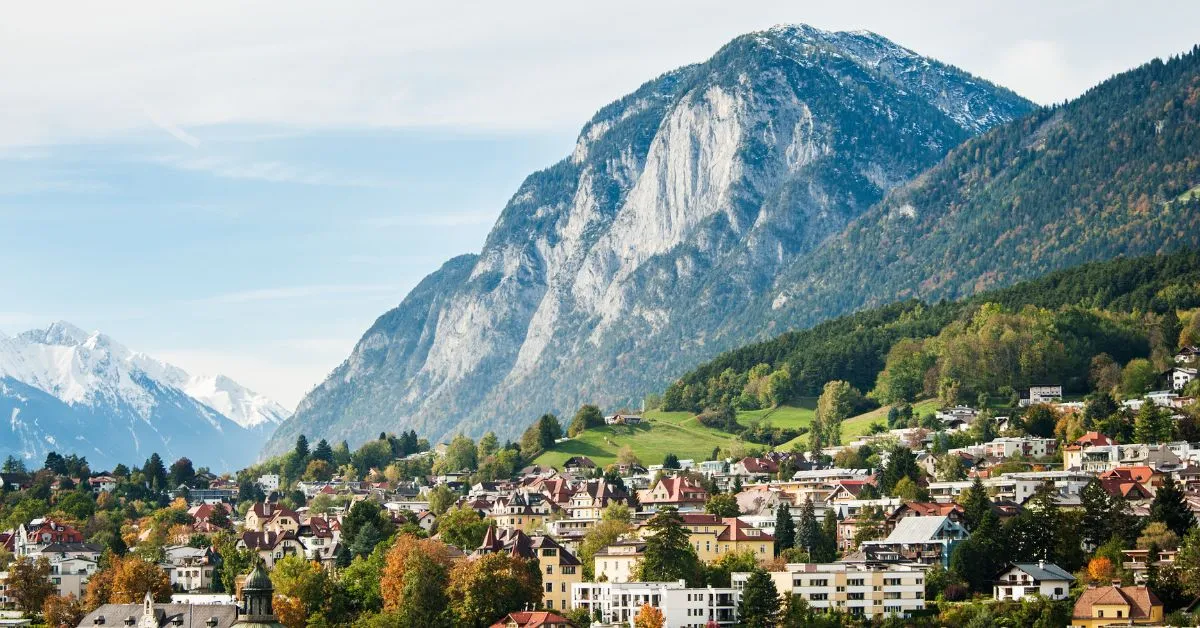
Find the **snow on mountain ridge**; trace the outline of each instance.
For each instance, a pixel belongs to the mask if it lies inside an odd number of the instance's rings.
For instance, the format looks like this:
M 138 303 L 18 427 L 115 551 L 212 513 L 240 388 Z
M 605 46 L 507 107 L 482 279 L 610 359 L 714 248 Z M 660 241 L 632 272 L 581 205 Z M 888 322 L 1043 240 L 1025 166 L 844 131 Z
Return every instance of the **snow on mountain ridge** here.
M 244 387 L 226 376 L 191 375 L 183 369 L 139 352 L 134 352 L 100 332 L 87 332 L 65 321 L 58 321 L 43 329 L 29 330 L 11 338 L 0 333 L 0 377 L 7 376 L 43 391 L 69 404 L 94 405 L 97 401 L 120 402 L 130 405 L 144 418 L 148 418 L 156 402 L 154 396 L 136 376 L 142 374 L 160 385 L 172 388 L 211 408 L 245 429 L 265 424 L 275 425 L 287 419 L 291 414 L 277 403 Z

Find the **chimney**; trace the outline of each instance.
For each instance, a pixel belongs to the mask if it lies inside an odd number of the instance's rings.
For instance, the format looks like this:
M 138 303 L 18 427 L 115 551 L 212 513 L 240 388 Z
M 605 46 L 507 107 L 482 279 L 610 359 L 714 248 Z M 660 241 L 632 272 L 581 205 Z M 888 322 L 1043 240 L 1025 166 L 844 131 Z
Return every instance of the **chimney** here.
M 1045 561 L 1044 559 L 1040 559 L 1038 563 L 1040 569 L 1044 569 L 1045 567 Z

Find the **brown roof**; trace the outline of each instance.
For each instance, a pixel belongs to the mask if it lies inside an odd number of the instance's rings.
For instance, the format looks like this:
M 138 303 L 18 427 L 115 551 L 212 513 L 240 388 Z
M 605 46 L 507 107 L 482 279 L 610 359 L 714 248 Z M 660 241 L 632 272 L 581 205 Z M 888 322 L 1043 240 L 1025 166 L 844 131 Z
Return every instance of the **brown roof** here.
M 1094 605 L 1126 605 L 1130 607 L 1129 620 L 1145 619 L 1150 617 L 1152 607 L 1162 606 L 1161 601 L 1145 586 L 1128 586 L 1122 587 L 1112 585 L 1104 587 L 1089 588 L 1081 594 L 1074 607 L 1073 618 L 1092 618 Z
M 740 541 L 751 540 L 774 541 L 774 537 L 764 531 L 759 530 L 758 534 L 753 536 L 747 534 L 747 530 L 758 529 L 751 525 L 735 517 L 722 518 L 712 514 L 704 513 L 681 513 L 680 516 L 686 526 L 708 525 L 713 526 L 725 526 L 724 530 L 718 535 L 717 539 L 725 541 Z

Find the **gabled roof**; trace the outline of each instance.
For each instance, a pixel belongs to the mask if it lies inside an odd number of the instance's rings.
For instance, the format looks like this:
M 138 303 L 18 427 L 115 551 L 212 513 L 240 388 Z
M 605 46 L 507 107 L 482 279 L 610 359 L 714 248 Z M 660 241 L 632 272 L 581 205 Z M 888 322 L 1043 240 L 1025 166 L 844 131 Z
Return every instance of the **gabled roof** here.
M 540 628 L 550 626 L 576 626 L 573 622 L 557 614 L 547 611 L 521 611 L 511 613 L 499 621 L 493 624 L 490 628 L 505 628 L 509 626 L 516 626 L 520 628 Z
M 1014 568 L 1026 573 L 1036 581 L 1059 580 L 1074 581 L 1075 577 L 1055 564 L 1042 561 L 1035 563 L 1012 563 L 1004 570 L 1006 572 Z
M 747 457 L 739 461 L 749 473 L 778 473 L 778 466 L 773 460 L 766 458 Z
M 1093 605 L 1128 605 L 1130 610 L 1128 619 L 1132 620 L 1149 618 L 1153 606 L 1162 606 L 1161 601 L 1145 586 L 1131 586 L 1123 587 L 1112 585 L 1104 587 L 1090 588 L 1084 591 L 1075 603 L 1073 617 L 1082 619 L 1093 617 Z
M 936 537 L 945 525 L 954 525 L 947 516 L 911 516 L 900 519 L 891 534 L 885 539 L 884 543 L 892 544 L 897 543 L 925 543 L 936 541 Z

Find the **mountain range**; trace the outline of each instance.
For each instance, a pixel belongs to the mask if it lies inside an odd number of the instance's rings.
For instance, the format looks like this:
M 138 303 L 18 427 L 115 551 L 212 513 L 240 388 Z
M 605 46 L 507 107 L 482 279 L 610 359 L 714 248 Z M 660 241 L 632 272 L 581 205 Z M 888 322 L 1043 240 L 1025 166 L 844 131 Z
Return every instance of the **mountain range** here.
M 87 332 L 61 320 L 43 329 L 26 331 L 11 338 L 0 333 L 0 416 L 7 420 L 0 426 L 0 456 L 12 455 L 39 464 L 49 450 L 85 456 L 94 470 L 109 468 L 118 463 L 135 464 L 157 451 L 167 462 L 186 455 L 198 466 L 207 466 L 215 471 L 238 469 L 254 461 L 264 439 L 291 415 L 285 408 L 224 376 L 194 376 L 177 367 L 125 347 L 100 332 Z
M 513 438 L 542 411 L 571 412 L 579 403 L 630 404 L 691 365 L 788 322 L 772 315 L 779 282 L 891 193 L 926 172 L 967 139 L 1028 114 L 1035 106 L 1011 92 L 867 32 L 828 32 L 805 26 L 785 26 L 736 38 L 705 62 L 666 73 L 602 109 L 582 128 L 572 155 L 526 179 L 504 209 L 479 254 L 454 258 L 419 284 L 396 309 L 382 315 L 364 335 L 347 360 L 301 402 L 294 418 L 278 429 L 267 450 L 279 453 L 300 434 L 360 442 L 383 430 L 413 429 L 436 440 L 458 431 L 476 435 L 488 430 Z

